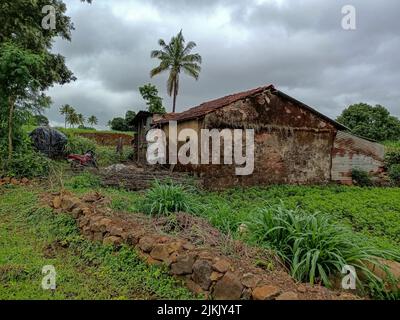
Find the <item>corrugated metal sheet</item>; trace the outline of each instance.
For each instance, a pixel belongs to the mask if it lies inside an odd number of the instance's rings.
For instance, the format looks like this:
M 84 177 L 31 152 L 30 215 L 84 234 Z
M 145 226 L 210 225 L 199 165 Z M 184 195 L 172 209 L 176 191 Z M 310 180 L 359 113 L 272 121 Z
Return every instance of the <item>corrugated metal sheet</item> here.
M 338 181 L 345 184 L 351 184 L 352 182 L 351 173 L 353 169 L 359 169 L 373 174 L 380 172 L 383 166 L 384 154 L 384 146 L 378 143 L 366 140 L 342 131 L 338 131 L 337 135 L 334 142 L 334 147 L 332 153 L 332 163 L 331 176 L 333 181 Z

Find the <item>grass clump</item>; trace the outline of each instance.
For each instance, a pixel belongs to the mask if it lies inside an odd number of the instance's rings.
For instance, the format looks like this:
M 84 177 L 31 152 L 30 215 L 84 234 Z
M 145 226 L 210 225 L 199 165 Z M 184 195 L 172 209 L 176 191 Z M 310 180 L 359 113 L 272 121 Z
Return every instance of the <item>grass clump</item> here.
M 182 212 L 194 213 L 196 210 L 196 206 L 192 199 L 190 194 L 184 186 L 172 183 L 173 182 L 163 182 L 155 181 L 151 189 L 149 189 L 142 200 L 140 207 L 144 213 L 151 215 L 170 215 L 171 213 Z
M 341 272 L 344 265 L 350 265 L 356 268 L 367 280 L 367 287 L 374 288 L 376 294 L 385 295 L 383 281 L 375 276 L 366 266 L 365 264 L 380 265 L 378 257 L 387 258 L 394 258 L 395 254 L 389 251 L 378 250 L 366 244 L 346 227 L 333 223 L 329 217 L 319 213 L 311 214 L 298 208 L 290 209 L 281 204 L 280 205 L 270 206 L 260 210 L 248 224 L 251 241 L 259 245 L 270 247 L 276 251 L 288 267 L 290 273 L 296 280 L 313 284 L 321 282 L 328 287 L 332 287 L 332 278 Z

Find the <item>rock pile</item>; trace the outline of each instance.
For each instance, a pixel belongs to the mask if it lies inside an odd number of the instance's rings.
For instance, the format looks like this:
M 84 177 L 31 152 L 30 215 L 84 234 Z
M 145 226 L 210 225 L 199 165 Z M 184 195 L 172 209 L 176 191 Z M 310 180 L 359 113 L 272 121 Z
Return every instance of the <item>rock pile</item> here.
M 171 274 L 184 281 L 187 287 L 196 294 L 202 294 L 206 297 L 219 300 L 232 300 L 245 299 L 266 300 L 329 299 L 344 299 L 340 294 L 322 288 L 313 296 L 312 290 L 305 290 L 303 285 L 291 284 L 292 291 L 284 286 L 272 284 L 263 276 L 264 270 L 260 269 L 248 269 L 240 260 L 236 261 L 229 257 L 224 256 L 209 249 L 195 246 L 189 241 L 159 234 L 151 234 L 138 223 L 112 215 L 109 211 L 96 204 L 104 200 L 102 196 L 96 193 L 85 196 L 82 200 L 67 192 L 63 192 L 52 196 L 50 204 L 54 209 L 69 213 L 75 218 L 82 233 L 88 239 L 101 242 L 106 245 L 120 246 L 126 244 L 133 246 L 138 250 L 140 256 L 149 264 L 163 264 L 167 266 Z
M 30 182 L 30 180 L 26 178 L 18 179 L 11 177 L 0 178 L 0 186 L 7 185 L 28 185 Z

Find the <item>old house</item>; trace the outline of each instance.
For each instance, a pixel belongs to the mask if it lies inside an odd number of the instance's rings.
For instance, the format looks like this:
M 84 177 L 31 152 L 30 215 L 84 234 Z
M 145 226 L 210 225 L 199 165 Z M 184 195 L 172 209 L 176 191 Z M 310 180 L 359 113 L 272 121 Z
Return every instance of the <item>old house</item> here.
M 255 129 L 255 157 L 253 174 L 245 176 L 236 176 L 233 165 L 177 165 L 173 170 L 193 172 L 203 178 L 205 186 L 214 189 L 238 185 L 245 186 L 275 184 L 279 183 L 290 184 L 323 184 L 332 181 L 348 184 L 352 183 L 351 174 L 352 168 L 358 168 L 374 174 L 379 173 L 383 165 L 384 149 L 382 145 L 347 133 L 347 128 L 312 108 L 269 85 L 251 90 L 231 95 L 204 103 L 181 113 L 169 114 L 162 117 L 151 115 L 138 115 L 137 123 L 143 125 L 144 130 L 156 126 L 168 133 L 169 121 L 177 121 L 178 131 L 189 127 L 200 133 L 200 129 Z M 136 138 L 140 147 L 140 141 L 145 141 L 145 132 L 140 129 Z M 138 148 L 138 160 L 145 161 L 145 148 Z

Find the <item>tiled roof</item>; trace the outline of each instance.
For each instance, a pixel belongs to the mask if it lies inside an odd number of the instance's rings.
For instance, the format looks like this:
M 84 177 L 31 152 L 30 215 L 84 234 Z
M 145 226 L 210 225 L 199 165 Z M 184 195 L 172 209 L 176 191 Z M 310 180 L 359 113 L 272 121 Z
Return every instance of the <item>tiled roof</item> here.
M 180 113 L 171 113 L 164 115 L 163 119 L 157 122 L 162 123 L 170 121 L 178 121 L 194 119 L 205 116 L 205 115 L 213 112 L 216 110 L 235 102 L 246 98 L 262 92 L 267 89 L 274 89 L 274 85 L 270 85 L 230 95 L 204 103 Z
M 289 100 L 299 106 L 313 113 L 332 124 L 339 129 L 345 130 L 349 130 L 348 128 L 330 118 L 307 105 L 293 98 L 278 90 L 272 85 L 269 85 L 230 95 L 204 103 L 180 113 L 169 113 L 163 116 L 161 120 L 154 122 L 157 124 L 165 123 L 169 121 L 184 121 L 203 117 L 204 116 L 230 104 L 247 98 L 263 92 L 264 91 L 269 89 L 272 90 L 273 94 L 280 96 L 285 99 Z

